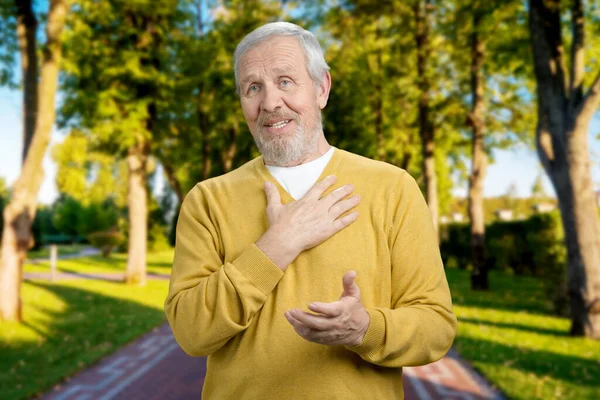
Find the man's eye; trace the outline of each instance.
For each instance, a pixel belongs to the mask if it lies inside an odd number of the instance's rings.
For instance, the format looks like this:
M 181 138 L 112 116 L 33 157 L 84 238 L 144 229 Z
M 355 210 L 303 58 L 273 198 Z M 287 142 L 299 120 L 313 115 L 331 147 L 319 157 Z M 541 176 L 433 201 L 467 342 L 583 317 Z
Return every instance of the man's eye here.
M 254 85 L 250 85 L 248 89 L 248 93 L 256 93 L 254 92 L 258 91 L 258 85 L 252 84 Z
M 287 79 L 282 79 L 284 80 L 281 80 L 280 84 L 282 85 L 280 86 L 287 87 L 291 85 L 291 81 Z

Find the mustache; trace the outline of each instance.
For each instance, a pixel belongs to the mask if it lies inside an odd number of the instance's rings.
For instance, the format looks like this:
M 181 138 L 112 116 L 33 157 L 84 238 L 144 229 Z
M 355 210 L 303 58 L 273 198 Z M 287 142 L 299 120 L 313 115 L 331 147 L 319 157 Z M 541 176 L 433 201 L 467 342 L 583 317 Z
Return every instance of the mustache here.
M 297 120 L 297 115 L 296 113 L 282 112 L 275 112 L 277 113 L 261 114 L 260 114 L 257 121 L 259 126 L 261 127 L 265 125 L 266 121 L 276 119 L 289 119 L 298 121 Z

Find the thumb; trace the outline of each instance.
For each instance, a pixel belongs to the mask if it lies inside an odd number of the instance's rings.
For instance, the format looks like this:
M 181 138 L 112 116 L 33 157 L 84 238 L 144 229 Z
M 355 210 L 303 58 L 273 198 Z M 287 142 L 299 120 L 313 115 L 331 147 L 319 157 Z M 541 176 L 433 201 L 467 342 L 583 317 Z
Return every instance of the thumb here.
M 269 206 L 273 206 L 280 205 L 281 203 L 279 192 L 273 183 L 267 181 L 264 185 L 264 189 L 266 194 L 267 200 L 267 205 Z
M 342 296 L 360 298 L 360 290 L 355 281 L 357 275 L 357 271 L 351 270 L 344 275 L 343 280 L 343 285 L 344 291 Z

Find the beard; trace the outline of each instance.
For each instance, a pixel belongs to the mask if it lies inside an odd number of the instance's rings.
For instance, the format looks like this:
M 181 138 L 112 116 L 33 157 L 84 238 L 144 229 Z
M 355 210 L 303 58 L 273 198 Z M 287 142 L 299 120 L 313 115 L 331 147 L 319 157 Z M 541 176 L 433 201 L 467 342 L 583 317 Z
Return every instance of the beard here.
M 306 127 L 306 123 L 300 123 L 299 119 L 297 115 L 290 116 L 286 115 L 273 114 L 266 116 L 261 116 L 258 121 L 258 131 L 254 140 L 266 163 L 270 165 L 285 167 L 293 165 L 304 157 L 316 151 L 320 133 L 323 131 L 321 113 L 318 107 L 316 111 L 317 119 L 313 127 Z M 297 128 L 293 132 L 284 135 L 270 134 L 265 135 L 264 128 L 264 122 L 268 119 L 289 119 L 296 122 Z

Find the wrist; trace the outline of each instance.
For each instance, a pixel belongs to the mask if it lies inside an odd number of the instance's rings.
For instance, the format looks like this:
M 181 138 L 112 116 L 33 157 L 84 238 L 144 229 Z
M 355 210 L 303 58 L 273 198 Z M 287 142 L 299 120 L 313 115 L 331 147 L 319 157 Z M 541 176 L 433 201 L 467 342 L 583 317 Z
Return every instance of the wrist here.
M 301 250 L 294 246 L 294 241 L 289 239 L 289 234 L 282 230 L 275 227 L 271 227 L 256 241 L 255 245 L 276 265 L 284 272 L 290 263 L 297 257 Z

